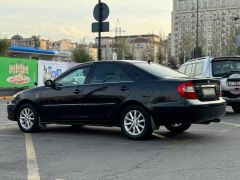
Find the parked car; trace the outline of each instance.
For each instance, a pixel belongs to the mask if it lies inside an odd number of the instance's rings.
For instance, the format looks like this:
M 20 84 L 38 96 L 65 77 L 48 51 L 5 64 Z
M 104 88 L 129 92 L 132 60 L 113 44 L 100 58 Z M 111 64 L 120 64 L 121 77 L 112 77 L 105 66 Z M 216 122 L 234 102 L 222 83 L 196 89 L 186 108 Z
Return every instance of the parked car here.
M 179 71 L 186 74 L 190 77 L 195 78 L 212 78 L 217 79 L 221 81 L 221 86 L 223 99 L 225 99 L 228 105 L 231 106 L 235 113 L 240 113 L 240 57 L 221 57 L 217 58 L 209 57 L 205 57 L 203 58 L 191 60 L 182 65 L 179 69 Z
M 220 91 L 220 85 L 218 80 L 204 79 L 206 80 L 192 79 L 183 74 L 155 63 L 150 63 L 143 61 L 102 61 L 100 62 L 92 62 L 79 65 L 67 71 L 54 80 L 47 80 L 44 87 L 29 89 L 15 95 L 12 101 L 8 103 L 8 117 L 10 120 L 17 121 L 19 126 L 22 131 L 28 133 L 38 131 L 43 125 L 52 124 L 67 124 L 75 126 L 85 125 L 119 126 L 126 136 L 132 139 L 143 139 L 150 135 L 154 129 L 164 126 L 172 132 L 179 133 L 186 131 L 193 124 L 208 124 L 212 122 L 219 122 L 221 117 L 225 115 L 226 102 L 221 98 Z

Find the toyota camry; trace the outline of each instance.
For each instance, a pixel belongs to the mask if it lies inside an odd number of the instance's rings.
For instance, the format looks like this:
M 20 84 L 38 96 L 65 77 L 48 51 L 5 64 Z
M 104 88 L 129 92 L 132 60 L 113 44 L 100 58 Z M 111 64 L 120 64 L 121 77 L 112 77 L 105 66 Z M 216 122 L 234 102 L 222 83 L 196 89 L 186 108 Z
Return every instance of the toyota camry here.
M 165 126 L 170 132 L 179 133 L 186 131 L 193 124 L 208 124 L 214 122 L 219 122 L 221 117 L 225 115 L 226 104 L 221 95 L 221 87 L 218 80 L 208 79 L 193 79 L 183 74 L 158 64 L 144 61 L 100 61 L 96 62 L 85 63 L 72 68 L 64 73 L 54 80 L 46 80 L 45 86 L 29 89 L 16 94 L 8 104 L 8 118 L 13 121 L 17 121 L 20 128 L 23 132 L 29 133 L 38 131 L 43 127 L 49 124 L 65 124 L 75 126 L 89 125 L 106 126 L 114 126 L 121 127 L 122 132 L 130 139 L 142 139 L 148 137 L 153 131 L 161 126 Z

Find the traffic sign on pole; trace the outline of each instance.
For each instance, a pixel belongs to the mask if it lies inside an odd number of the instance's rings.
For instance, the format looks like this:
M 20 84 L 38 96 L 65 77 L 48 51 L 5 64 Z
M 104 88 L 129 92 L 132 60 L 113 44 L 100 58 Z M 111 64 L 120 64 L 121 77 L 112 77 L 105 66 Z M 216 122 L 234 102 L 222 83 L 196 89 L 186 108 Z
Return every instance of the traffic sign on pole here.
M 93 15 L 97 22 L 96 23 L 92 23 L 92 32 L 98 32 L 98 60 L 101 60 L 101 32 L 109 32 L 109 22 L 102 22 L 104 21 L 108 18 L 109 14 L 110 11 L 108 6 L 104 3 L 101 2 L 101 0 L 99 0 L 99 3 L 95 6 L 94 10 Z
M 105 32 L 109 32 L 109 22 L 102 22 L 102 25 L 100 30 L 99 22 L 94 22 L 96 23 L 92 23 L 92 32 L 100 32 L 98 31 Z
M 94 9 L 93 15 L 95 19 L 95 20 L 99 22 L 100 20 L 100 12 L 101 10 L 102 21 L 104 21 L 108 18 L 110 11 L 108 6 L 104 3 L 99 3 L 101 4 L 97 4 Z

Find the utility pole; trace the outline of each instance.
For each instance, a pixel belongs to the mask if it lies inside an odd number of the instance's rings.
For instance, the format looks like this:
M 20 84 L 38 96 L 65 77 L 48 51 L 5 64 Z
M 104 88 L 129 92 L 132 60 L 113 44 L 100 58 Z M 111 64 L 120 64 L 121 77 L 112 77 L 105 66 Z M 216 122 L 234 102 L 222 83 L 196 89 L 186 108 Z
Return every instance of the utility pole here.
M 197 15 L 196 29 L 196 47 L 195 54 L 195 58 L 199 58 L 199 0 L 195 0 L 197 1 L 197 13 L 196 17 Z
M 101 47 L 101 37 L 102 23 L 102 5 L 101 0 L 99 0 L 99 8 L 100 6 L 99 13 L 99 25 L 98 40 L 98 61 L 101 61 L 102 57 L 100 56 L 102 56 Z

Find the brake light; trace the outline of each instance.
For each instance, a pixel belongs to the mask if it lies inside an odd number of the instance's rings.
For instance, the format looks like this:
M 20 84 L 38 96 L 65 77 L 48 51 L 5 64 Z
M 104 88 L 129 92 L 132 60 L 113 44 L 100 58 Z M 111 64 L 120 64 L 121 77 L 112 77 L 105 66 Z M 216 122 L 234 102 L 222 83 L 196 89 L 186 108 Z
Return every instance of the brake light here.
M 183 97 L 187 99 L 198 99 L 198 98 L 195 91 L 193 86 L 191 82 L 190 81 L 186 81 L 188 82 L 185 82 L 179 85 L 177 89 L 178 93 Z

